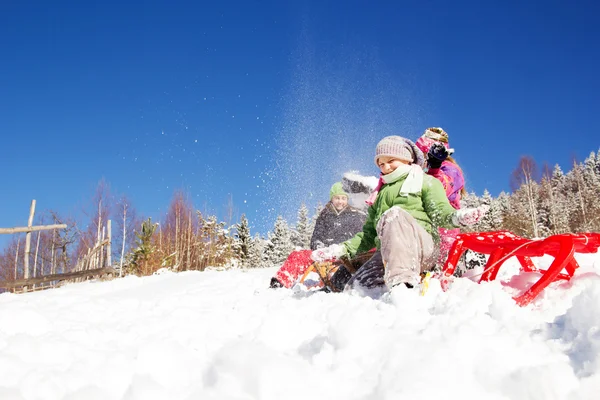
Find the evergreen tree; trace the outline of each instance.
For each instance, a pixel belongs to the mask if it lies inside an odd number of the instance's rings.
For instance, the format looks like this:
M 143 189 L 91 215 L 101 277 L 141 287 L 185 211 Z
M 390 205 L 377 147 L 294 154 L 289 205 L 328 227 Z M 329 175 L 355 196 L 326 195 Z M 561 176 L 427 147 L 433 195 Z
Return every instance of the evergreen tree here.
M 479 197 L 473 192 L 471 192 L 464 195 L 461 200 L 461 208 L 475 208 L 479 206 L 481 201 Z
M 569 232 L 569 216 L 570 212 L 569 201 L 570 194 L 568 189 L 565 175 L 559 165 L 556 164 L 552 173 L 552 176 L 550 180 L 551 192 L 547 192 L 548 201 L 549 203 L 547 207 L 551 207 L 548 217 L 551 221 L 551 234 L 557 234 Z
M 508 214 L 508 211 L 510 207 L 510 195 L 503 191 L 499 195 L 494 201 L 498 210 L 499 214 L 497 218 L 498 219 L 494 218 L 495 230 L 506 230 L 505 224 L 505 220 Z
M 551 178 L 547 177 L 543 177 L 540 186 L 538 212 L 538 230 L 541 237 L 546 237 L 552 234 L 556 225 L 556 212 L 555 205 L 553 202 L 554 197 L 551 182 Z
M 588 157 L 584 162 L 583 175 L 586 185 L 594 190 L 596 190 L 598 186 L 598 177 L 596 173 L 596 154 L 592 151 Z
M 312 231 L 310 228 L 310 223 L 308 215 L 308 209 L 304 203 L 302 203 L 298 211 L 297 217 L 296 230 L 296 235 L 294 245 L 303 249 L 309 248 Z
M 319 202 L 315 208 L 315 212 L 310 220 L 308 230 L 307 228 L 308 234 L 308 241 L 309 243 L 308 248 L 310 245 L 310 241 L 315 228 L 316 222 L 321 212 L 324 208 L 324 206 Z
M 136 247 L 133 251 L 129 268 L 129 272 L 139 275 L 147 275 L 157 268 L 156 263 L 152 256 L 155 254 L 155 248 L 152 242 L 158 223 L 152 223 L 151 218 L 149 218 L 142 222 L 140 230 L 135 232 L 136 240 Z
M 492 224 L 491 224 L 489 208 L 491 207 L 492 197 L 488 190 L 484 188 L 484 192 L 482 196 L 479 201 L 479 205 L 484 205 L 488 207 L 488 211 L 483 217 L 480 222 L 475 225 L 474 230 L 481 231 L 488 231 L 492 230 Z
M 478 225 L 478 230 L 483 231 L 492 231 L 501 229 L 502 225 L 502 207 L 499 201 L 493 198 L 490 193 L 486 189 L 481 199 L 481 205 L 487 205 L 489 208 L 487 212 L 483 217 L 481 221 Z
M 248 263 L 250 254 L 250 246 L 252 238 L 250 232 L 248 221 L 244 213 L 241 217 L 239 223 L 235 225 L 236 230 L 235 239 L 235 249 L 238 256 L 243 267 L 246 267 Z
M 558 164 L 556 164 L 553 169 L 551 181 L 554 187 L 556 187 L 562 180 L 564 176 L 564 174 L 562 170 Z
M 567 180 L 572 191 L 572 196 L 574 208 L 570 220 L 570 229 L 574 232 L 584 232 L 589 231 L 591 226 L 590 221 L 592 215 L 588 199 L 588 194 L 587 187 L 584 176 L 584 166 L 581 164 L 575 163 L 572 169 L 567 176 Z
M 540 224 L 539 223 L 540 234 L 545 237 L 554 233 L 556 229 L 557 221 L 557 212 L 552 185 L 552 178 L 544 177 L 541 182 L 540 189 L 540 203 L 538 208 Z
M 199 230 L 199 238 L 203 250 L 199 261 L 200 269 L 203 269 L 209 266 L 217 266 L 229 263 L 234 256 L 234 250 L 233 239 L 229 234 L 225 226 L 226 222 L 219 222 L 216 216 L 212 215 L 205 218 L 202 216 L 202 225 Z M 200 213 L 198 212 L 199 217 L 200 219 Z
M 265 266 L 265 242 L 263 238 L 257 233 L 250 241 L 247 266 L 251 268 L 259 268 Z
M 268 256 L 268 261 L 272 264 L 276 264 L 284 261 L 293 249 L 293 244 L 291 241 L 291 233 L 288 224 L 282 216 L 278 216 L 274 226 L 273 232 L 269 236 L 269 240 L 267 243 L 266 251 Z

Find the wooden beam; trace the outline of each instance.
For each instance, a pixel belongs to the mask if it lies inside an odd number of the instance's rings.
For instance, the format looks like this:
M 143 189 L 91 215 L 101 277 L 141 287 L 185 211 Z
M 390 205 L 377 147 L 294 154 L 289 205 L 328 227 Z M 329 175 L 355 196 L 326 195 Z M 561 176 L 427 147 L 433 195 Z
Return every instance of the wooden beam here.
M 65 274 L 59 274 L 47 275 L 42 277 L 27 279 L 23 279 L 12 281 L 0 281 L 0 288 L 10 289 L 17 287 L 28 286 L 55 281 L 60 281 L 73 279 L 86 277 L 99 276 L 111 274 L 116 277 L 116 271 L 108 266 L 104 268 L 67 273 Z
M 25 227 L 1 228 L 0 229 L 0 234 L 9 234 L 27 232 L 31 232 L 44 230 L 61 229 L 66 229 L 68 225 L 64 224 L 55 224 L 51 225 L 44 225 Z

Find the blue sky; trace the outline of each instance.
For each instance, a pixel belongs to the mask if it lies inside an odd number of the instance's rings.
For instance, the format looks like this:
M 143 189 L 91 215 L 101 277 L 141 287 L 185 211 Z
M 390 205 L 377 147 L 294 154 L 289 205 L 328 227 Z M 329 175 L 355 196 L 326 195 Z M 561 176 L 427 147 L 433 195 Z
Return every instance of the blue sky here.
M 598 69 L 600 29 L 594 19 L 600 8 L 595 2 L 445 1 L 323 1 L 115 2 L 22 2 L 0 4 L 0 113 L 4 188 L 0 201 L 0 227 L 25 225 L 30 199 L 37 198 L 38 208 L 77 214 L 89 201 L 100 178 L 107 179 L 114 194 L 127 193 L 139 213 L 158 219 L 164 214 L 175 189 L 186 189 L 197 208 L 223 217 L 230 195 L 237 214 L 246 213 L 255 229 L 265 233 L 279 213 L 293 218 L 301 202 L 328 201 L 328 187 L 348 168 L 376 175 L 372 154 L 378 139 L 394 133 L 416 139 L 426 126 L 444 126 L 467 177 L 468 189 L 481 194 L 486 187 L 495 195 L 509 188 L 509 178 L 521 155 L 530 154 L 540 163 L 559 164 L 567 171 L 574 157 L 581 160 L 600 146 L 594 127 L 600 110 Z

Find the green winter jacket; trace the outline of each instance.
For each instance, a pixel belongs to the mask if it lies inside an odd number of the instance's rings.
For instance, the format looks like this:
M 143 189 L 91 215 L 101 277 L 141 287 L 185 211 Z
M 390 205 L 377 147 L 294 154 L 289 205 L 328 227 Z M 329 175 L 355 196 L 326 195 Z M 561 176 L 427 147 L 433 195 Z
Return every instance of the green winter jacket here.
M 413 216 L 426 231 L 431 234 L 435 242 L 439 241 L 437 227 L 453 228 L 457 227 L 452 223 L 452 217 L 456 210 L 452 207 L 447 198 L 442 184 L 434 177 L 424 174 L 423 179 L 422 192 L 400 196 L 400 190 L 406 178 L 402 178 L 395 182 L 382 186 L 373 205 L 369 207 L 367 218 L 362 231 L 343 243 L 347 253 L 351 257 L 359 253 L 368 251 L 374 247 L 380 248 L 380 241 L 377 235 L 376 226 L 383 213 L 394 206 L 399 206 Z

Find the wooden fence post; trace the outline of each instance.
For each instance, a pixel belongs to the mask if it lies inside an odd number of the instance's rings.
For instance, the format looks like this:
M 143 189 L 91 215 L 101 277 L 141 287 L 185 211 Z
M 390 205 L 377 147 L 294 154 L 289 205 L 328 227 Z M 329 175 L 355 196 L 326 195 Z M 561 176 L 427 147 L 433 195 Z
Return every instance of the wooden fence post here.
M 22 292 L 26 292 L 31 288 L 36 291 L 38 284 L 42 284 L 41 290 L 48 287 L 43 285 L 51 282 L 53 287 L 58 281 L 75 280 L 115 275 L 115 271 L 111 268 L 112 262 L 112 225 L 111 220 L 107 220 L 106 226 L 100 227 L 101 218 L 99 216 L 98 239 L 93 248 L 88 248 L 86 255 L 77 261 L 74 273 L 65 273 L 66 259 L 63 264 L 63 274 L 57 274 L 56 261 L 57 256 L 56 241 L 56 229 L 67 229 L 67 224 L 58 224 L 33 226 L 36 204 L 35 198 L 31 203 L 27 227 L 0 228 L 0 234 L 12 234 L 26 232 L 25 238 L 23 268 L 23 279 L 18 279 L 18 263 L 20 251 L 20 235 L 17 241 L 17 247 L 15 255 L 14 281 L 0 281 L 0 289 L 4 288 L 16 291 L 18 287 L 22 287 Z M 38 257 L 40 253 L 41 236 L 42 230 L 52 230 L 52 246 L 50 260 L 50 275 L 44 275 L 44 259 L 42 256 L 40 269 L 38 275 Z M 31 234 L 37 231 L 38 233 L 33 266 L 33 278 L 30 277 L 32 271 L 30 267 L 31 255 Z M 66 257 L 65 245 L 63 245 L 63 258 Z
M 107 220 L 107 238 L 108 242 L 107 247 L 107 254 L 106 258 L 107 262 L 107 267 L 112 267 L 111 252 L 111 242 L 112 238 L 111 231 L 112 231 L 111 220 Z
M 24 265 L 24 279 L 29 279 L 29 263 L 30 251 L 31 235 L 31 231 L 26 232 L 25 252 Z M 34 199 L 31 203 L 30 212 L 28 222 L 28 229 L 33 225 L 33 221 L 35 210 L 36 200 Z
M 18 268 L 17 267 L 18 263 L 18 259 L 20 244 L 20 234 L 18 238 L 16 253 L 15 258 L 14 276 L 14 280 L 17 280 L 17 272 Z
M 103 268 L 104 264 L 104 252 L 103 254 L 104 247 L 104 243 L 106 231 L 105 227 L 102 227 L 101 241 L 99 241 L 100 249 L 98 253 L 98 264 L 97 268 Z
M 34 278 L 37 277 L 37 262 L 39 250 L 40 243 L 41 231 L 38 231 L 38 235 L 37 240 L 36 249 L 34 257 L 34 261 L 33 276 Z

